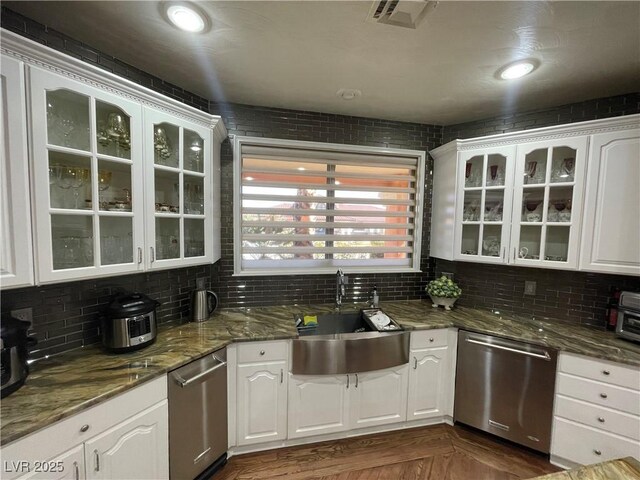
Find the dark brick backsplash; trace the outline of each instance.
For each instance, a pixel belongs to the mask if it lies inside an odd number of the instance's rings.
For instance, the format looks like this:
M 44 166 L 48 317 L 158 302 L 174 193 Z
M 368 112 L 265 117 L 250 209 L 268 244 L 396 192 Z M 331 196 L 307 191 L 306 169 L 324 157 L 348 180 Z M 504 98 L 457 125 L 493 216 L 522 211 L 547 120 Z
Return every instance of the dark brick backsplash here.
M 640 291 L 640 278 L 627 276 L 556 270 L 458 262 L 436 259 L 435 264 L 436 275 L 440 275 L 444 272 L 450 272 L 463 291 L 458 303 L 465 306 L 494 309 L 501 311 L 539 318 L 561 319 L 594 326 L 604 327 L 607 300 L 613 288 L 632 291 Z M 536 281 L 536 295 L 524 295 L 524 281 Z
M 334 302 L 335 280 L 334 275 L 306 275 L 259 277 L 233 277 L 232 154 L 228 139 L 222 147 L 222 260 L 210 265 L 19 289 L 3 292 L 1 307 L 3 314 L 15 308 L 30 307 L 34 309 L 33 333 L 40 342 L 32 353 L 35 358 L 99 342 L 99 316 L 113 294 L 123 291 L 141 291 L 163 303 L 158 310 L 160 322 L 188 318 L 190 295 L 199 277 L 219 294 L 221 307 L 319 303 Z M 637 93 L 532 112 L 526 112 L 446 127 L 312 112 L 229 104 L 217 104 L 162 80 L 67 36 L 2 7 L 1 23 L 2 27 L 200 109 L 222 116 L 230 134 L 300 140 L 411 149 L 427 151 L 453 138 L 484 135 L 639 112 Z M 381 301 L 424 298 L 424 285 L 439 271 L 454 271 L 465 292 L 459 303 L 481 307 L 492 307 L 527 314 L 531 313 L 597 324 L 602 317 L 605 299 L 611 285 L 634 289 L 640 288 L 636 278 L 447 262 L 428 258 L 429 236 L 431 209 L 428 201 L 424 208 L 421 268 L 423 273 L 385 274 L 350 274 L 346 302 L 367 300 L 374 285 L 378 287 Z M 523 297 L 524 278 L 538 280 L 538 296 Z M 431 160 L 428 158 L 425 199 L 431 197 Z M 488 290 L 496 292 L 490 300 L 486 294 Z
M 442 144 L 453 140 L 485 136 L 578 122 L 640 113 L 640 93 L 636 92 L 612 97 L 595 99 L 577 103 L 564 105 L 558 107 L 522 112 L 518 112 L 482 120 L 445 126 L 443 130 Z

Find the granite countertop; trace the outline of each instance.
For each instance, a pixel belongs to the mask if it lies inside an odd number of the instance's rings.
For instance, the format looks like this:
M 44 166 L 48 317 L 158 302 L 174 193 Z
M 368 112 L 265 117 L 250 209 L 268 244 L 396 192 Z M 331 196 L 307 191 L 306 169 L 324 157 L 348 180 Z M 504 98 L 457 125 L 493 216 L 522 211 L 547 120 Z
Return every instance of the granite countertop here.
M 37 362 L 31 366 L 32 371 L 24 387 L 2 401 L 0 407 L 0 446 L 8 443 L 161 375 L 234 342 L 285 339 L 298 337 L 293 318 L 294 313 L 317 313 L 333 311 L 333 305 L 305 305 L 250 308 L 222 309 L 205 322 L 180 324 L 172 323 L 160 325 L 157 341 L 152 345 L 139 351 L 123 354 L 109 353 L 97 345 L 75 350 Z M 564 322 L 532 320 L 458 306 L 451 311 L 435 309 L 426 300 L 384 302 L 380 307 L 407 330 L 432 329 L 453 327 L 525 341 L 560 350 L 618 362 L 640 367 L 640 345 L 617 339 L 614 334 Z M 343 312 L 360 306 L 352 305 L 343 307 Z
M 565 471 L 550 474 L 538 477 L 534 480 L 606 480 L 610 479 L 631 480 L 640 480 L 640 462 L 631 457 L 619 459 L 613 460 L 592 465 L 585 466 Z

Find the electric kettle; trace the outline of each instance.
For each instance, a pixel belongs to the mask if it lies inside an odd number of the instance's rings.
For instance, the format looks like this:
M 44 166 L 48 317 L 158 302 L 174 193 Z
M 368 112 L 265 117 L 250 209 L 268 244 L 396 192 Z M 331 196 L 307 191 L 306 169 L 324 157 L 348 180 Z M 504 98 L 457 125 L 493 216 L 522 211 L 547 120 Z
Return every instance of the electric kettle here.
M 207 320 L 211 314 L 215 311 L 218 305 L 218 297 L 213 291 L 207 290 L 196 290 L 192 292 L 191 313 L 191 321 L 195 322 L 199 322 Z

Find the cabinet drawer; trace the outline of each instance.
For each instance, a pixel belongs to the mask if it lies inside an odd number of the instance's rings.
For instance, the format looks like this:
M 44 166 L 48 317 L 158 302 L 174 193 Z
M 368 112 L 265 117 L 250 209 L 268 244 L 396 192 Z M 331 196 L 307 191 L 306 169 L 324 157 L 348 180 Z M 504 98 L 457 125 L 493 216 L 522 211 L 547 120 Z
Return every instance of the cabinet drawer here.
M 412 331 L 411 336 L 411 349 L 417 349 L 435 347 L 444 346 L 448 346 L 448 329 L 435 329 L 433 330 Z
M 554 428 L 551 453 L 564 459 L 581 464 L 586 465 L 629 456 L 636 458 L 640 457 L 640 442 L 626 439 L 555 417 L 554 422 Z
M 609 409 L 566 397 L 558 395 L 555 400 L 555 415 L 561 417 L 581 423 L 601 430 L 630 438 L 640 442 L 640 417 Z
M 253 342 L 241 343 L 237 344 L 237 353 L 238 363 L 248 363 L 272 361 L 286 361 L 288 358 L 288 343 L 285 339 L 281 341 Z
M 558 371 L 603 382 L 636 390 L 640 390 L 640 369 L 581 356 L 561 354 L 558 363 Z
M 595 404 L 611 408 L 636 415 L 640 415 L 640 392 L 627 389 L 566 374 L 559 373 L 556 393 Z

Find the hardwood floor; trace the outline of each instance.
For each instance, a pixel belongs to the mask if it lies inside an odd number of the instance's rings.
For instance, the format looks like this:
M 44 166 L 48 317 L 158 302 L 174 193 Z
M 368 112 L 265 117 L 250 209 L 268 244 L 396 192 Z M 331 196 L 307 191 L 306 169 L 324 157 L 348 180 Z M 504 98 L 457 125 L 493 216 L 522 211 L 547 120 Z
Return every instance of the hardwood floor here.
M 546 457 L 483 433 L 459 426 L 436 425 L 432 426 L 286 448 L 232 457 L 224 468 L 212 478 L 216 480 L 272 479 L 359 480 L 507 480 L 526 479 L 561 470 L 548 462 Z

